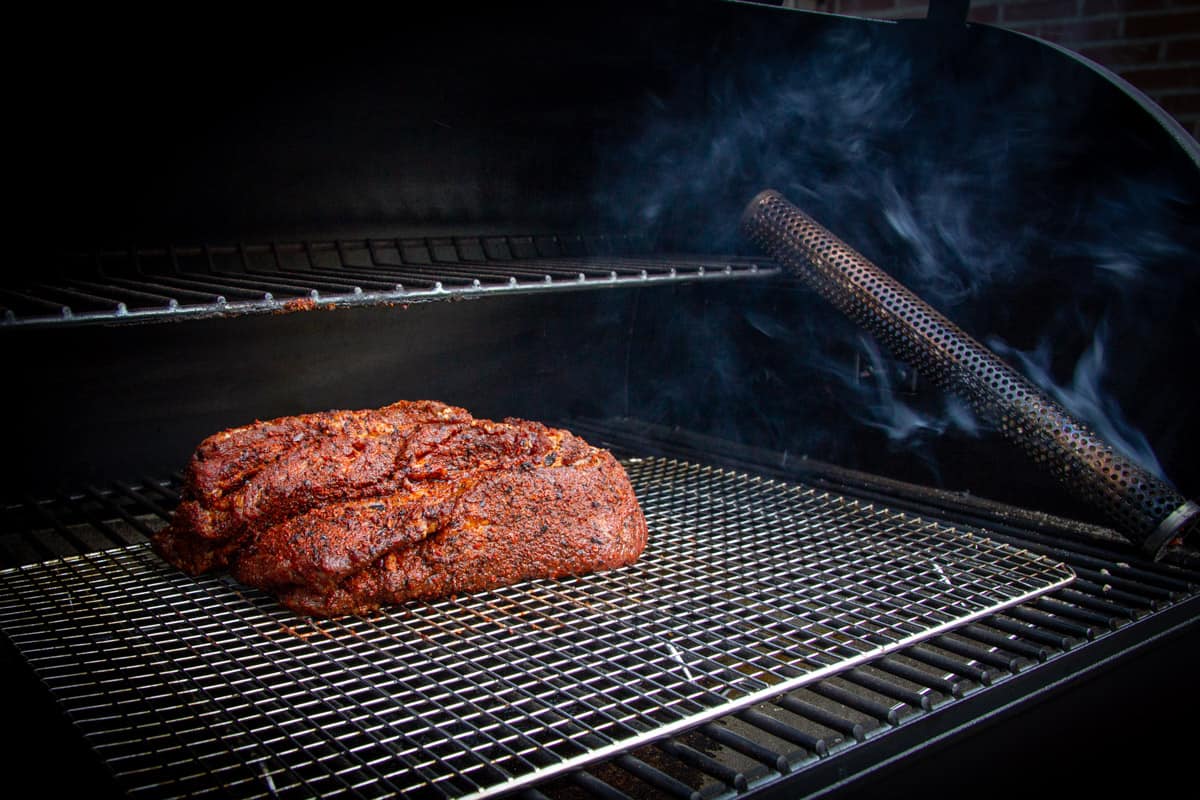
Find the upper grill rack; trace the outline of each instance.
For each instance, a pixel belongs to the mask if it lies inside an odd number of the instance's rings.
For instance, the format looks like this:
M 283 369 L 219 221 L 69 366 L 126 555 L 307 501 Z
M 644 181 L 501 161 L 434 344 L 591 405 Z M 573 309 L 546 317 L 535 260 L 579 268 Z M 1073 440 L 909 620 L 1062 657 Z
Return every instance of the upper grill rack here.
M 775 267 L 744 257 L 672 254 L 647 255 L 648 243 L 635 236 L 501 235 L 495 236 L 426 238 L 378 238 L 216 246 L 136 248 L 69 255 L 56 262 L 52 273 L 0 288 L 0 327 L 148 321 L 417 302 L 484 295 L 770 275 L 779 272 Z

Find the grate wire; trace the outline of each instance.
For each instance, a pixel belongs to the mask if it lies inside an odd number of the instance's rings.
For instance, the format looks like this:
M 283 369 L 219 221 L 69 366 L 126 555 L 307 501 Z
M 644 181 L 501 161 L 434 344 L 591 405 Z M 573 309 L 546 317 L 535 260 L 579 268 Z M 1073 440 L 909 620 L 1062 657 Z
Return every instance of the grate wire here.
M 950 630 L 1070 583 L 1074 574 L 1058 561 L 961 529 L 808 486 L 665 458 L 627 459 L 626 465 L 651 529 L 651 543 L 641 561 L 624 569 L 559 581 L 533 581 L 485 593 L 394 607 L 370 616 L 311 621 L 284 610 L 270 597 L 219 574 L 190 579 L 162 562 L 142 543 L 0 571 L 0 629 L 15 645 L 131 796 L 400 796 L 427 798 L 486 796 L 531 784 L 684 730 Z
M 524 247 L 520 236 L 505 236 L 490 243 L 474 236 L 444 241 L 430 240 L 370 239 L 184 247 L 144 247 L 55 257 L 50 263 L 54 278 L 48 283 L 0 285 L 0 328 L 148 322 L 325 309 L 378 306 L 517 293 L 641 286 L 685 281 L 763 278 L 778 274 L 776 266 L 737 256 L 696 254 L 634 255 L 646 243 L 631 237 L 571 245 L 564 238 Z M 568 248 L 580 252 L 567 257 Z

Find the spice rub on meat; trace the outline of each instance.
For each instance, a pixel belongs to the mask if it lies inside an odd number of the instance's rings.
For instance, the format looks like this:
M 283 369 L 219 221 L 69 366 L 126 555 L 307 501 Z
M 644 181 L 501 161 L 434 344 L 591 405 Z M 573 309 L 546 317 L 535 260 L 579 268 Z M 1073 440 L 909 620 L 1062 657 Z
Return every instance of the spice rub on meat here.
M 226 567 L 241 582 L 273 592 L 288 609 L 314 616 L 366 613 L 387 604 L 485 590 L 535 578 L 556 578 L 619 567 L 636 561 L 646 544 L 647 526 L 624 470 L 608 451 L 593 447 L 569 432 L 514 418 L 498 422 L 473 418 L 466 410 L 431 401 L 402 401 L 380 409 L 330 412 L 285 417 L 219 432 L 200 443 L 187 467 L 181 501 L 169 525 L 154 535 L 151 544 L 162 558 L 192 575 Z

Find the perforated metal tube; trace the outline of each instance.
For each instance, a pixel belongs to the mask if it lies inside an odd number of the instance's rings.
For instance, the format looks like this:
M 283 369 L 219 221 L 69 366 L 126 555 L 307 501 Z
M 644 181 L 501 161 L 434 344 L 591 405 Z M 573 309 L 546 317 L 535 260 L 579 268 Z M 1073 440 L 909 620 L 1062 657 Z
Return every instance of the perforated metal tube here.
M 963 651 L 978 649 L 962 627 L 1071 584 L 1076 573 L 1053 557 L 1000 541 L 987 530 L 961 528 L 802 484 L 662 457 L 628 459 L 623 463 L 654 535 L 637 564 L 565 580 L 528 581 L 495 590 L 390 608 L 364 618 L 300 619 L 263 593 L 238 586 L 225 575 L 187 576 L 157 558 L 145 543 L 58 558 L 0 572 L 0 634 L 22 657 L 111 772 L 119 788 L 134 797 L 353 797 L 450 798 L 513 797 L 515 792 L 807 686 L 885 724 L 900 722 L 899 702 L 924 712 L 925 695 L 912 696 L 868 667 L 886 653 L 929 653 L 909 648 L 932 637 L 942 652 L 950 635 Z M 91 507 L 64 496 L 62 503 L 34 504 L 32 524 L 70 533 L 89 527 L 67 523 Z M 775 733 L 815 754 L 827 753 L 825 737 L 763 715 Z M 858 666 L 851 679 L 895 701 L 889 704 L 818 684 Z M 125 487 L 146 513 L 129 519 L 145 535 L 170 518 L 147 505 L 147 490 Z M 620 765 L 650 775 L 626 759 Z
M 1172 541 L 1185 535 L 1200 522 L 1200 506 L 1184 498 L 1163 481 L 1115 451 L 1113 447 L 977 341 L 776 192 L 767 190 L 753 198 L 742 219 L 743 234 L 909 364 L 937 385 L 962 397 L 984 418 L 996 425 L 1004 436 L 1022 448 L 1033 461 L 1048 470 L 1080 498 L 1106 514 L 1115 527 L 1157 561 Z

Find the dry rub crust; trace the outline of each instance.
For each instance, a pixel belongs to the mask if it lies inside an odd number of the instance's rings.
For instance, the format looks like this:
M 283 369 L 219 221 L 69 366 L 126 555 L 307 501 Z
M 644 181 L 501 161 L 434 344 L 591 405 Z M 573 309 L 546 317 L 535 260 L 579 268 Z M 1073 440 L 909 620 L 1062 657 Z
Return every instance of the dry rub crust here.
M 227 566 L 240 581 L 275 593 L 284 605 L 301 613 L 320 616 L 370 612 L 382 605 L 490 589 L 533 578 L 556 578 L 623 566 L 636 560 L 646 545 L 646 524 L 625 472 L 609 452 L 595 448 L 566 431 L 512 418 L 499 422 L 475 419 L 463 409 L 429 401 L 396 403 L 378 410 L 339 411 L 282 418 L 217 433 L 199 445 L 186 472 L 183 498 L 169 526 L 153 536 L 153 547 L 165 560 L 192 574 Z

